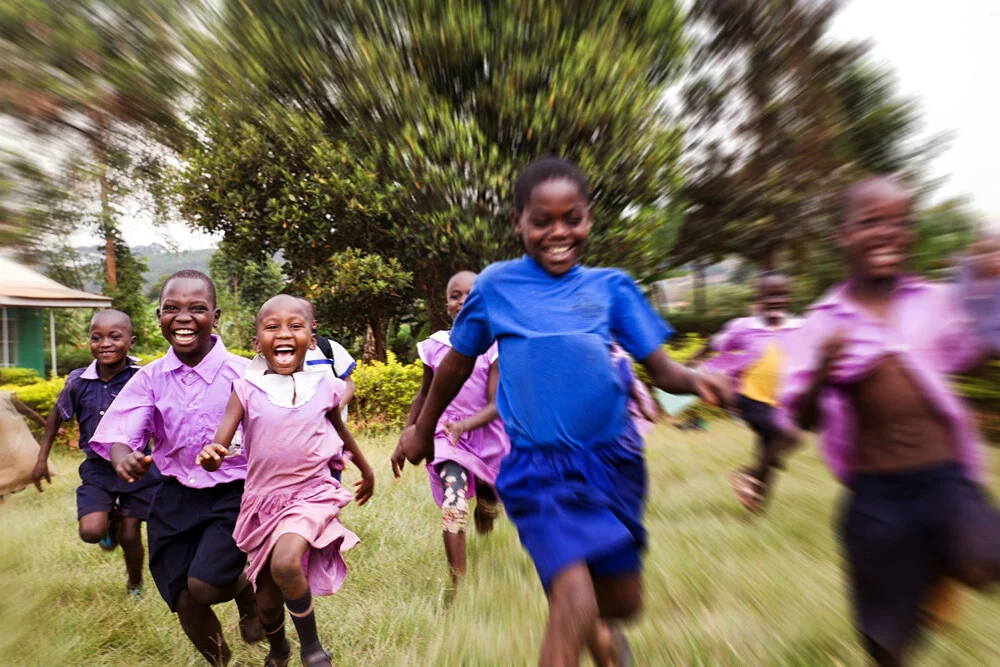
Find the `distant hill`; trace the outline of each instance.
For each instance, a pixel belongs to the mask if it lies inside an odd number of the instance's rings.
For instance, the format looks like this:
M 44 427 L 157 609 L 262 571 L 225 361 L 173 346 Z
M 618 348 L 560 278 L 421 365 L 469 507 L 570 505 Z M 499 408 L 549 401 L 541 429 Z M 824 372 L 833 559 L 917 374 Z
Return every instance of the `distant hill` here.
M 215 248 L 181 251 L 174 251 L 160 244 L 152 244 L 131 247 L 132 253 L 146 261 L 148 269 L 144 276 L 144 290 L 146 290 L 160 278 L 182 269 L 192 269 L 208 273 L 208 262 Z M 91 245 L 74 248 L 85 261 L 89 260 L 98 263 L 103 262 L 103 254 Z M 96 284 L 86 285 L 84 289 L 94 292 L 100 292 L 103 286 Z

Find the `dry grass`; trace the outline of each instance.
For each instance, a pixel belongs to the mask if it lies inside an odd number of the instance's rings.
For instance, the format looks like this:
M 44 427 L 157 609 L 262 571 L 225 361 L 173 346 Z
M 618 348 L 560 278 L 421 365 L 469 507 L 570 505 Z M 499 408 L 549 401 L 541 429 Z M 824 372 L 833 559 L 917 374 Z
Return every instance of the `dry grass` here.
M 776 503 L 766 518 L 750 521 L 734 502 L 723 476 L 749 454 L 750 433 L 733 423 L 716 422 L 707 433 L 685 434 L 662 427 L 649 442 L 650 498 L 647 519 L 652 544 L 646 565 L 647 612 L 629 632 L 638 665 L 863 665 L 850 627 L 832 522 L 839 490 L 811 452 L 799 455 L 779 484 Z M 348 508 L 343 521 L 363 539 L 348 555 L 349 575 L 342 592 L 317 603 L 321 637 L 339 665 L 527 665 L 535 663 L 545 621 L 544 597 L 512 527 L 503 520 L 490 538 L 470 537 L 470 576 L 458 593 L 449 591 L 436 507 L 431 500 L 425 471 L 408 468 L 403 480 L 393 481 L 387 460 L 391 442 L 384 438 L 361 441 L 378 465 L 377 495 L 366 508 Z M 30 490 L 11 496 L 0 507 L 0 574 L 0 663 L 14 665 L 202 665 L 149 580 L 145 598 L 136 605 L 125 599 L 121 552 L 109 555 L 76 539 L 75 496 L 77 460 L 63 452 L 55 458 L 62 473 L 43 495 Z M 930 638 L 920 655 L 919 665 L 1000 665 L 996 625 L 1000 615 L 1000 600 L 974 594 L 966 601 L 961 628 L 952 636 Z M 233 604 L 218 609 L 240 665 L 262 665 L 266 649 L 239 643 Z

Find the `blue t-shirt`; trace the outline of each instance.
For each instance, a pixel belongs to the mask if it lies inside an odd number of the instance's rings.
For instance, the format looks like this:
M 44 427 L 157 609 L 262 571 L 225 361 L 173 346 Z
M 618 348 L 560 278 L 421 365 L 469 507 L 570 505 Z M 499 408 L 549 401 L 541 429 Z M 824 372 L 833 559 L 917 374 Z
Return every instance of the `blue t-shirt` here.
M 133 376 L 139 372 L 139 367 L 131 364 L 106 383 L 99 378 L 95 361 L 90 366 L 72 371 L 54 406 L 63 421 L 70 421 L 75 415 L 79 425 L 79 446 L 86 454 L 89 459 L 104 460 L 90 449 L 89 443 L 103 416 L 119 393 Z
M 637 360 L 646 360 L 674 331 L 660 318 L 628 275 L 618 270 L 586 268 L 578 265 L 562 276 L 552 276 L 527 255 L 521 259 L 491 265 L 477 279 L 450 333 L 453 349 L 470 358 L 485 353 L 495 340 L 499 345 L 500 381 L 496 404 L 514 447 L 578 450 L 614 443 L 624 433 L 628 423 L 627 402 L 629 388 L 613 365 L 610 350 L 613 338 Z

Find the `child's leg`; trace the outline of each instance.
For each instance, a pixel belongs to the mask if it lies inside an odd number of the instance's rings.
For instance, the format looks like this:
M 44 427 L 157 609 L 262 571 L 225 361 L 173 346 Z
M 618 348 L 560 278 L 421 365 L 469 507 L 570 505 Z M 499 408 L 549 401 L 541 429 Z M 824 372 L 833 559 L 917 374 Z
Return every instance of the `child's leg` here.
M 119 543 L 122 547 L 128 575 L 128 584 L 131 589 L 139 588 L 142 583 L 142 574 L 144 558 L 144 552 L 141 533 L 141 521 L 136 518 L 126 517 L 121 519 L 119 526 L 118 539 Z
M 291 650 L 285 631 L 284 599 L 280 588 L 274 580 L 270 571 L 271 565 L 269 561 L 257 576 L 256 598 L 259 614 L 270 647 L 268 659 L 264 667 L 281 667 L 287 665 Z
M 549 609 L 549 618 L 543 643 L 540 664 L 546 667 L 578 667 L 583 648 L 590 643 L 599 619 L 599 609 L 593 583 L 588 566 L 584 563 L 577 563 L 561 571 L 553 580 L 547 594 Z
M 176 605 L 176 611 L 178 618 L 185 633 L 197 649 L 211 665 L 227 665 L 232 654 L 224 639 L 220 623 L 210 606 L 199 603 L 188 590 L 184 590 L 179 596 Z
M 297 534 L 286 534 L 279 537 L 271 554 L 270 565 L 271 576 L 280 589 L 299 636 L 303 662 L 309 664 L 324 664 L 318 656 L 324 652 L 318 637 L 312 598 L 308 582 L 302 567 L 302 559 L 310 546 L 307 540 Z M 328 658 L 325 663 L 330 664 Z
M 442 502 L 443 536 L 446 554 L 452 576 L 453 583 L 457 583 L 458 579 L 466 574 L 466 546 L 465 529 L 468 517 L 468 506 L 467 499 L 468 479 L 467 472 L 458 463 L 447 461 L 438 465 L 438 473 L 443 487 L 444 497 Z
M 109 525 L 109 517 L 106 511 L 88 513 L 79 519 L 79 533 L 80 537 L 84 542 L 92 544 L 98 543 L 104 538 L 107 533 Z
M 476 479 L 476 508 L 474 514 L 474 519 L 476 526 L 477 532 L 481 534 L 487 534 L 492 531 L 494 522 L 499 510 L 499 500 L 495 491 L 489 484 Z

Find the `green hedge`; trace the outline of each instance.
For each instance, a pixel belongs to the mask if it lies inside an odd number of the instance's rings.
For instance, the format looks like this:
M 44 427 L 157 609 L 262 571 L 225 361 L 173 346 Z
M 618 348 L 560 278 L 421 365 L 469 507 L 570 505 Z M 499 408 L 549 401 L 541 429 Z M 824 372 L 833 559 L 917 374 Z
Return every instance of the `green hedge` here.
M 686 312 L 673 311 L 662 315 L 679 334 L 694 334 L 706 339 L 716 334 L 730 320 L 747 315 L 744 313 L 737 313 L 702 315 Z
M 11 367 L 13 368 L 4 368 L 0 369 L 0 385 L 21 386 L 25 386 L 35 384 L 41 381 L 38 372 L 34 369 Z
M 376 362 L 358 365 L 352 376 L 356 385 L 356 394 L 351 406 L 351 427 L 359 429 L 379 430 L 398 429 L 404 425 L 412 402 L 421 384 L 423 372 L 422 364 L 418 361 L 412 364 L 404 364 L 399 362 L 395 354 L 390 351 L 387 355 L 387 363 Z

